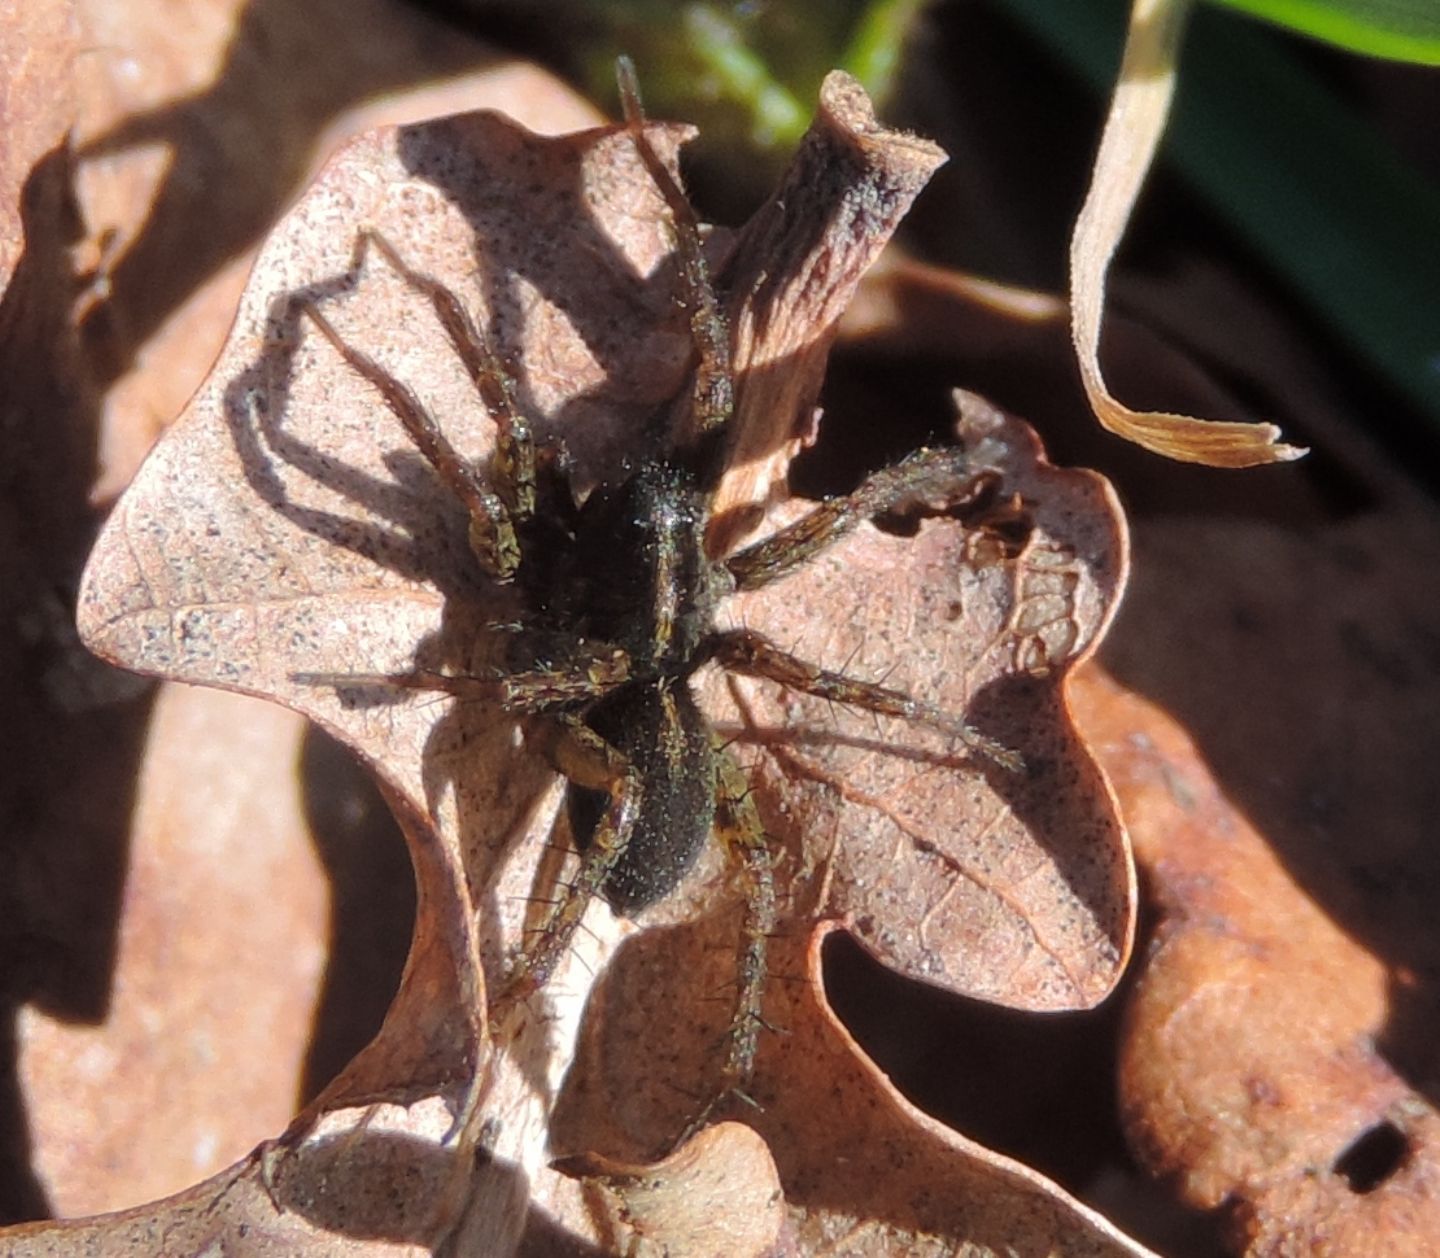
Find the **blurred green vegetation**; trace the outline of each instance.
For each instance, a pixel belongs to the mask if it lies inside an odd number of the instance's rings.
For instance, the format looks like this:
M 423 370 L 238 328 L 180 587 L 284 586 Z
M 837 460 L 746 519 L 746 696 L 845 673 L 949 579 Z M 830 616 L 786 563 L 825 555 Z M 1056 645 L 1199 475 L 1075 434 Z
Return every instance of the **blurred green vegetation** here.
M 876 98 L 885 96 L 902 53 L 904 39 L 922 5 L 921 0 L 839 0 L 808 6 L 786 4 L 666 3 L 662 0 L 597 0 L 586 7 L 607 36 L 584 50 L 581 69 L 594 99 L 613 100 L 614 56 L 623 50 L 635 61 L 645 93 L 658 112 L 700 120 L 708 137 L 766 152 L 789 149 L 804 133 L 824 74 L 837 67 L 853 73 Z
M 1354 52 L 1429 65 L 1440 65 L 1440 5 L 1433 0 L 1216 0 L 1239 10 Z

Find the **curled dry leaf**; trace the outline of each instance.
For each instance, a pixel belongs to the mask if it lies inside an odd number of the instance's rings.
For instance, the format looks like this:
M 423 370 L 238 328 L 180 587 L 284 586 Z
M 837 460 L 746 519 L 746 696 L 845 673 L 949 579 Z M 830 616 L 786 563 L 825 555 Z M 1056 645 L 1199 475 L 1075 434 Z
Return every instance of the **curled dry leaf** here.
M 917 1253 L 1117 1255 L 1147 1252 L 1033 1170 L 972 1142 L 911 1106 L 859 1049 L 827 1004 L 820 970 L 824 938 L 839 925 L 797 926 L 777 943 L 775 996 L 766 1011 L 780 1030 L 765 1041 L 748 1122 L 763 1136 L 785 1194 L 787 1224 L 773 1253 L 866 1255 Z M 694 1002 L 695 981 L 658 961 L 684 942 L 647 932 L 626 947 L 652 954 L 648 967 L 631 966 L 603 986 L 592 1023 L 592 1039 L 608 1042 L 612 1059 L 621 1056 L 624 1044 L 654 1060 L 673 1052 L 663 1015 L 670 1002 Z M 613 1119 L 608 1111 L 627 1104 L 626 1086 L 647 1087 L 639 1071 L 596 1070 L 592 1041 L 577 1066 L 574 1093 L 562 1103 L 559 1125 L 564 1139 L 568 1123 L 581 1118 L 593 1135 Z M 728 1190 L 714 1200 L 721 1217 L 757 1221 L 771 1217 L 773 1186 L 755 1165 L 757 1154 L 745 1141 L 714 1139 L 713 1151 Z M 697 1175 L 686 1149 L 672 1159 L 643 1168 L 649 1197 L 665 1199 Z M 679 1226 L 658 1236 L 676 1253 L 690 1253 L 701 1232 Z M 710 956 L 722 945 L 719 931 L 707 930 Z M 966 1070 L 964 1047 L 956 1046 L 955 1069 Z M 721 980 L 712 962 L 702 972 L 701 979 Z M 703 965 L 704 950 L 696 948 L 695 963 Z M 599 1092 L 602 1076 L 613 1091 Z
M 744 508 L 762 501 L 784 477 L 789 461 L 813 434 L 815 401 L 819 394 L 829 350 L 856 286 L 945 154 L 931 142 L 881 127 L 863 90 L 847 76 L 835 73 L 825 81 L 817 127 L 795 153 L 784 186 L 803 191 L 803 205 L 784 190 L 762 206 L 741 235 L 724 280 L 731 291 L 735 370 L 741 375 L 731 471 L 716 500 L 717 516 L 732 508 L 744 520 Z M 738 536 L 739 525 L 722 522 L 710 541 L 719 550 Z
M 1177 459 L 1220 467 L 1242 467 L 1297 458 L 1306 451 L 1279 442 L 1279 430 L 1272 424 L 1204 420 L 1167 412 L 1136 412 L 1117 400 L 1107 387 L 1099 364 L 1100 330 L 1107 271 L 1160 138 L 1173 93 L 1179 42 L 1191 0 L 1134 0 L 1122 65 L 1093 169 L 1091 185 L 1075 225 L 1070 250 L 1073 338 L 1082 380 L 1095 415 L 1104 427 L 1152 451 Z
M 1188 737 L 1152 708 L 1098 684 L 1085 688 L 1076 712 L 1117 786 L 1161 917 L 1130 1011 L 1121 1082 L 1129 1130 L 1145 1161 L 1198 1206 L 1231 1205 L 1236 1234 L 1251 1253 L 1430 1253 L 1440 1229 L 1440 1128 L 1434 1106 L 1437 946 L 1434 924 L 1436 671 L 1433 664 L 1434 572 L 1440 541 L 1431 505 L 1405 507 L 1398 487 L 1384 508 L 1303 535 L 1228 521 L 1178 521 L 1151 526 L 1140 599 L 1107 663 L 1128 683 L 1160 695 L 1184 720 L 1230 797 L 1222 797 Z M 1152 659 L 1151 643 L 1194 664 L 1182 677 Z M 1232 688 L 1223 691 L 1212 682 L 1222 666 Z
M 1114 781 L 1163 916 L 1128 1014 L 1119 1078 L 1129 1138 L 1149 1170 L 1176 1180 L 1186 1201 L 1203 1208 L 1228 1207 L 1239 1246 L 1255 1254 L 1314 1252 L 1335 1255 L 1428 1252 L 1440 1230 L 1440 1125 L 1433 1107 L 1377 1052 L 1376 1039 L 1387 1013 L 1385 966 L 1332 922 L 1289 876 L 1254 827 L 1225 800 L 1199 760 L 1194 746 L 1173 721 L 1096 670 L 1087 670 L 1077 688 L 1077 713 Z
M 616 1241 L 624 1234 L 627 1244 L 612 1247 L 638 1258 L 680 1252 L 700 1258 L 763 1258 L 790 1251 L 783 1195 L 774 1163 L 762 1138 L 751 1129 L 736 1123 L 724 1123 L 705 1129 L 659 1163 L 644 1166 L 616 1163 L 598 1156 L 575 1158 L 567 1170 L 586 1177 L 601 1192 L 610 1216 L 607 1230 Z
M 407 1183 L 404 1220 L 371 1220 L 351 1234 L 403 1242 L 451 1230 L 489 1252 L 508 1252 L 524 1230 L 563 1225 L 593 1237 L 595 1224 L 574 1185 L 545 1169 L 547 1125 L 586 991 L 618 929 L 600 903 L 587 916 L 589 958 L 574 956 L 542 995 L 550 1019 L 514 1019 L 488 1044 L 482 963 L 497 968 L 538 911 L 529 902 L 553 882 L 555 860 L 543 859 L 561 792 L 553 774 L 524 748 L 517 726 L 488 704 L 307 681 L 306 676 L 474 668 L 476 645 L 514 609 L 474 568 L 462 516 L 376 397 L 298 315 L 299 299 L 321 304 L 344 338 L 412 386 L 463 454 L 482 459 L 494 436 L 461 365 L 415 295 L 356 236 L 375 228 L 472 306 L 492 343 L 514 366 L 522 404 L 543 434 L 563 434 L 586 486 L 619 474 L 645 417 L 682 390 L 691 344 L 673 297 L 668 218 L 625 133 L 603 130 L 541 140 L 496 115 L 478 114 L 362 137 L 335 159 L 263 251 L 217 370 L 119 504 L 86 572 L 81 628 L 95 651 L 137 670 L 272 697 L 316 719 L 371 762 L 408 834 L 420 892 L 415 940 L 403 985 L 380 1034 L 296 1125 L 281 1150 L 236 1169 L 227 1191 L 255 1201 L 256 1184 L 314 1225 L 348 1229 L 322 1190 L 347 1148 L 365 1151 L 356 1166 L 394 1165 Z M 775 621 L 780 637 L 823 657 L 855 647 L 855 671 L 884 674 L 973 721 L 1029 758 L 1028 774 L 986 770 L 921 737 L 892 752 L 890 736 L 753 687 L 708 686 L 752 760 L 766 821 L 787 848 L 795 918 L 843 912 L 871 948 L 908 972 L 1035 1009 L 1092 1003 L 1113 984 L 1131 935 L 1129 859 L 1102 780 L 1072 739 L 1061 691 L 1068 666 L 1092 648 L 1124 580 L 1123 532 L 1103 481 L 1047 468 L 1022 427 L 976 407 L 961 432 L 978 460 L 1021 496 L 1019 554 L 1006 554 L 1005 531 L 974 537 L 955 519 L 921 520 L 907 539 L 865 527 L 773 600 L 736 601 L 735 615 L 759 622 L 786 601 L 825 609 L 818 640 L 797 641 L 793 619 Z M 880 130 L 853 84 L 833 75 L 791 177 L 730 251 L 731 313 L 749 375 L 739 393 L 748 469 L 725 500 L 734 508 L 768 495 L 784 453 L 804 436 L 834 322 L 858 277 L 940 157 L 933 147 Z M 717 891 L 704 871 L 652 915 L 688 924 Z M 467 1127 L 459 1150 L 443 1148 L 444 1115 L 480 1100 L 484 1128 Z M 690 1021 L 666 1015 L 690 1062 L 714 1057 Z M 681 131 L 655 126 L 652 143 L 672 163 Z M 482 1137 L 490 1157 L 472 1185 L 468 1142 Z M 663 967 L 671 980 L 695 981 L 677 953 Z M 822 731 L 815 745 L 783 736 L 792 725 Z M 729 925 L 729 900 L 698 926 Z M 829 612 L 845 604 L 864 612 L 844 623 Z

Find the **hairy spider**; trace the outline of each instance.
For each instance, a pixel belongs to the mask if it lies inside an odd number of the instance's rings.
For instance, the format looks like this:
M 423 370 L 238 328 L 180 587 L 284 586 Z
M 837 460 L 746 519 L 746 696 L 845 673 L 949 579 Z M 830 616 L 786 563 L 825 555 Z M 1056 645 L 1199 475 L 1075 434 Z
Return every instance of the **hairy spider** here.
M 716 628 L 716 611 L 726 595 L 778 581 L 861 522 L 918 501 L 958 503 L 976 484 L 958 448 L 922 449 L 761 541 L 718 560 L 706 555 L 705 536 L 730 441 L 734 404 L 729 331 L 710 279 L 694 211 L 647 138 L 632 69 L 621 65 L 621 89 L 627 130 L 673 221 L 680 303 L 688 315 L 695 358 L 683 438 L 656 433 L 656 449 L 618 483 L 600 486 L 577 502 L 561 445 L 537 440 L 517 405 L 512 380 L 458 298 L 436 279 L 412 270 L 388 241 L 372 230 L 360 235 L 413 290 L 428 301 L 496 426 L 495 450 L 485 470 L 462 458 L 408 387 L 342 338 L 312 302 L 300 308 L 351 368 L 373 385 L 439 478 L 469 514 L 469 548 L 485 573 L 520 590 L 524 621 L 508 639 L 506 669 L 491 678 L 420 670 L 384 677 L 389 684 L 494 701 L 527 723 L 527 738 L 570 783 L 568 806 L 581 855 L 578 874 L 557 899 L 536 938 L 521 951 L 502 1001 L 527 995 L 545 984 L 575 934 L 589 900 L 598 892 L 619 912 L 641 910 L 676 889 L 713 833 L 733 852 L 745 883 L 746 907 L 737 960 L 737 994 L 723 1070 L 713 1095 L 688 1130 L 697 1129 L 726 1095 L 742 1096 L 756 1053 L 766 972 L 766 945 L 776 914 L 769 845 L 739 768 L 722 748 L 692 694 L 690 678 L 707 664 L 771 680 L 808 694 L 928 725 L 1012 769 L 1019 760 L 957 718 L 906 693 L 806 663 L 755 632 Z

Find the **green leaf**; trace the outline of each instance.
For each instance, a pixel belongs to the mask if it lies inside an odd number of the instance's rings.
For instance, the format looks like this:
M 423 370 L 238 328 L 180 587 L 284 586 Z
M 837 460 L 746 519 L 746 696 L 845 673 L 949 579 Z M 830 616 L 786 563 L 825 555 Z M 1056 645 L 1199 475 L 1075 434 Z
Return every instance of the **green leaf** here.
M 716 6 L 694 3 L 684 9 L 682 21 L 686 43 L 702 67 L 712 77 L 719 94 L 743 104 L 749 112 L 754 138 L 764 147 L 796 144 L 808 124 L 809 112 L 771 71 L 764 58 L 747 43 L 738 25 Z
M 889 96 L 906 34 L 923 4 L 923 0 L 872 0 L 863 9 L 848 46 L 840 60 L 840 67 L 851 73 L 877 102 Z
M 1214 0 L 1228 6 L 1276 24 L 1356 52 L 1384 58 L 1440 66 L 1440 4 L 1433 0 Z

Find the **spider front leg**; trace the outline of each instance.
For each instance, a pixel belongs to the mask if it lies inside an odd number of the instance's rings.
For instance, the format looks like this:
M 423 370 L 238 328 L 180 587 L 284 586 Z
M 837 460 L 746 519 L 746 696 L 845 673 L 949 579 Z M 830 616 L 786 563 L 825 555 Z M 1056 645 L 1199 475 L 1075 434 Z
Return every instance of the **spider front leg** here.
M 739 591 L 755 590 L 788 574 L 853 530 L 859 523 L 911 503 L 942 499 L 947 509 L 974 497 L 994 478 L 992 473 L 971 470 L 965 451 L 958 447 L 922 448 L 893 465 L 871 475 L 854 492 L 827 501 L 774 534 L 735 553 L 724 562 Z
M 433 467 L 447 489 L 463 504 L 469 516 L 469 544 L 481 566 L 499 581 L 512 579 L 522 559 L 512 511 L 489 486 L 479 469 L 457 451 L 412 390 L 366 354 L 348 344 L 312 301 L 300 301 L 298 310 L 313 323 L 349 367 L 374 386 L 427 462 Z
M 722 431 L 734 412 L 735 394 L 729 330 L 722 315 L 703 251 L 698 220 L 682 189 L 654 151 L 644 131 L 645 118 L 633 63 L 623 55 L 617 61 L 617 77 L 624 119 L 640 158 L 671 214 L 678 266 L 678 298 L 688 315 L 691 337 L 697 356 L 689 413 L 690 431 L 681 435 L 681 445 L 688 445 L 707 434 Z M 719 476 L 718 456 L 715 466 L 704 469 L 708 475 Z

